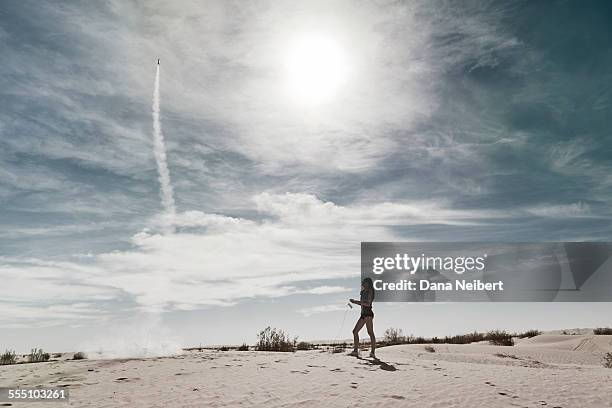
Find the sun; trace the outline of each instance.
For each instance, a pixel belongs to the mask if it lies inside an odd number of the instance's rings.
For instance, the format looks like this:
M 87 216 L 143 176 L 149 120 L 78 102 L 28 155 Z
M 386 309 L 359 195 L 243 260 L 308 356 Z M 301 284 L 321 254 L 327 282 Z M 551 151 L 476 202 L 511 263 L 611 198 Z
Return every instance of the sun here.
M 290 44 L 286 57 L 285 63 L 287 87 L 288 91 L 292 98 L 301 103 L 311 105 L 316 105 L 331 102 L 347 79 L 349 71 L 345 53 L 341 46 L 329 35 L 311 33 L 300 37 Z

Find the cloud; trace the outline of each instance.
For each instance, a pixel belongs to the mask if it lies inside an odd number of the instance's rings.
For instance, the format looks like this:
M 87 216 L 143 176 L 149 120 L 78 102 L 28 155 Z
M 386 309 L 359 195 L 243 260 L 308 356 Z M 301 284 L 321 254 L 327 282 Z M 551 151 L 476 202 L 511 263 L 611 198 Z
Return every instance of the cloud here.
M 9 308 L 1 321 L 8 325 L 17 316 L 41 322 L 70 320 L 67 309 L 74 304 L 75 315 L 93 319 L 92 306 L 111 316 L 133 310 L 192 310 L 205 307 L 233 305 L 246 299 L 342 291 L 340 280 L 358 275 L 360 240 L 496 239 L 500 240 L 589 237 L 609 238 L 609 223 L 588 224 L 591 218 L 608 216 L 612 179 L 608 157 L 610 76 L 572 65 L 606 66 L 599 51 L 575 61 L 571 57 L 584 39 L 566 30 L 561 34 L 519 29 L 542 21 L 564 21 L 561 14 L 581 18 L 560 6 L 545 11 L 494 2 L 418 1 L 414 2 L 282 1 L 267 3 L 217 0 L 151 3 L 118 2 L 61 4 L 21 1 L 0 16 L 2 103 L 0 115 L 0 252 L 0 278 L 8 283 L 0 291 Z M 335 102 L 306 110 L 285 94 L 282 62 L 294 36 L 309 30 L 326 33 L 345 49 L 352 70 Z M 149 104 L 157 57 L 162 59 L 163 118 L 168 164 L 174 181 L 177 215 L 159 214 Z M 555 39 L 560 55 L 550 51 L 546 35 Z M 162 234 L 168 224 L 176 228 L 175 234 Z M 596 32 L 589 38 L 605 38 Z
M 583 202 L 579 202 L 563 205 L 552 205 L 540 206 L 527 209 L 528 212 L 535 215 L 543 217 L 563 218 L 586 217 L 592 215 L 589 205 Z
M 249 298 L 274 298 L 297 294 L 324 295 L 349 291 L 345 286 L 319 284 L 321 282 L 358 276 L 360 269 L 360 241 L 365 238 L 375 241 L 393 241 L 399 238 L 388 226 L 398 224 L 411 225 L 429 222 L 470 223 L 477 216 L 464 211 L 454 211 L 430 203 L 406 205 L 386 203 L 379 206 L 342 206 L 321 200 L 311 194 L 280 194 L 261 193 L 253 198 L 260 215 L 256 220 L 192 211 L 179 213 L 174 217 L 164 214 L 151 220 L 152 229 L 143 230 L 132 237 L 132 249 L 94 254 L 71 261 L 55 262 L 37 259 L 24 260 L 9 258 L 3 259 L 0 277 L 8 282 L 0 290 L 3 299 L 16 305 L 23 304 L 23 313 L 31 314 L 35 307 L 42 307 L 41 318 L 59 320 L 69 317 L 46 308 L 59 302 L 86 303 L 98 298 L 100 309 L 109 315 L 118 312 L 117 307 L 105 304 L 112 300 L 128 305 L 135 310 L 154 311 L 187 310 L 213 306 L 228 306 Z M 164 234 L 155 231 L 167 231 L 168 221 L 176 229 L 175 233 Z M 18 288 L 31 287 L 26 293 Z M 79 309 L 75 308 L 72 313 L 78 314 Z
M 305 308 L 299 309 L 298 312 L 307 317 L 318 314 L 339 311 L 343 311 L 347 310 L 347 305 L 343 306 L 335 304 L 330 304 L 328 305 L 323 305 Z

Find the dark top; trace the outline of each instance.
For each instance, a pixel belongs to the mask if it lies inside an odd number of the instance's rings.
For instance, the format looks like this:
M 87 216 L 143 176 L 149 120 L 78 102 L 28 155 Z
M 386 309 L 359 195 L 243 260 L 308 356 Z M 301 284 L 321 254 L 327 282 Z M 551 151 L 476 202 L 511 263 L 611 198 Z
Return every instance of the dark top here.
M 360 293 L 360 301 L 363 302 L 367 303 L 372 304 L 374 296 L 373 295 L 373 291 L 365 289 L 367 290 L 362 290 Z M 362 305 L 361 308 L 361 314 L 369 314 L 373 311 L 371 306 L 367 307 Z

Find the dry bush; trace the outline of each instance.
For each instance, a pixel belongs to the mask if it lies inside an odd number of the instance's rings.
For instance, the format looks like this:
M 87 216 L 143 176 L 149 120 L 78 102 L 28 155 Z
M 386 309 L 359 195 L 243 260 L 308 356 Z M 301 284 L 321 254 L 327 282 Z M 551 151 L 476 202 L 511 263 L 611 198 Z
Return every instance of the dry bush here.
M 607 327 L 605 328 L 595 328 L 594 330 L 594 334 L 597 335 L 612 335 L 612 328 Z
M 436 351 L 434 347 L 428 345 L 424 347 L 425 351 L 432 353 L 436 353 L 434 352 Z
M 403 336 L 402 329 L 392 328 L 387 328 L 384 333 L 383 340 L 384 342 L 390 345 L 397 344 L 401 344 L 406 342 L 406 338 L 407 337 Z
M 242 345 L 237 348 L 237 351 L 249 351 L 249 346 L 245 343 L 242 344 Z
M 0 365 L 9 365 L 16 364 L 16 355 L 14 351 L 10 350 L 6 350 L 5 353 L 1 354 L 0 357 Z
M 312 344 L 304 341 L 297 343 L 297 350 L 311 350 L 315 348 Z
M 494 331 L 490 331 L 486 334 L 485 339 L 489 341 L 490 344 L 500 346 L 514 346 L 514 341 L 511 335 L 505 331 L 496 330 Z
M 516 334 L 515 337 L 522 338 L 531 338 L 542 334 L 543 333 L 538 330 L 527 330 L 529 331 L 524 331 L 526 332 Z
M 288 334 L 281 330 L 268 326 L 257 335 L 258 339 L 256 349 L 260 351 L 295 352 L 297 337 L 291 340 Z
M 83 352 L 78 352 L 73 355 L 73 360 L 82 360 L 87 358 L 85 353 Z
M 42 349 L 38 349 L 34 348 L 35 349 L 31 349 L 31 353 L 28 356 L 28 361 L 32 363 L 43 362 L 47 362 L 50 358 L 50 357 L 49 353 L 45 353 Z

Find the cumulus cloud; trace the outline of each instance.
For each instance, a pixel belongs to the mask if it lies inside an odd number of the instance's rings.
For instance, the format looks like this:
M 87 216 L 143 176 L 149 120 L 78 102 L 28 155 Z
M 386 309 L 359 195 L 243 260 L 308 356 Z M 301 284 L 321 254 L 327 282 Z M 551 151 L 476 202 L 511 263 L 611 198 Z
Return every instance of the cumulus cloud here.
M 388 203 L 377 206 L 342 206 L 321 200 L 311 194 L 280 194 L 261 193 L 253 198 L 261 217 L 255 220 L 194 211 L 179 213 L 171 217 L 164 214 L 152 220 L 151 227 L 132 236 L 132 249 L 95 254 L 72 262 L 53 262 L 35 259 L 26 260 L 5 259 L 0 275 L 8 283 L 0 289 L 3 299 L 16 305 L 24 304 L 23 313 L 28 313 L 39 305 L 43 310 L 42 316 L 49 318 L 54 310 L 44 308 L 59 301 L 85 305 L 97 298 L 103 311 L 105 301 L 127 299 L 131 308 L 148 311 L 188 310 L 212 306 L 228 306 L 245 299 L 258 297 L 271 298 L 299 294 L 323 295 L 349 291 L 346 287 L 319 283 L 325 281 L 358 276 L 360 269 L 360 241 L 366 239 L 376 241 L 394 241 L 399 237 L 387 226 L 400 224 L 411 225 L 428 222 L 471 223 L 477 215 L 462 211 L 455 211 L 430 203 L 406 205 Z M 176 233 L 160 233 L 167 230 L 168 222 L 176 229 Z M 33 288 L 27 292 L 19 291 L 23 287 Z M 117 312 L 110 306 L 107 314 Z M 78 314 L 81 309 L 75 308 L 71 313 Z M 54 319 L 67 316 L 57 314 Z

